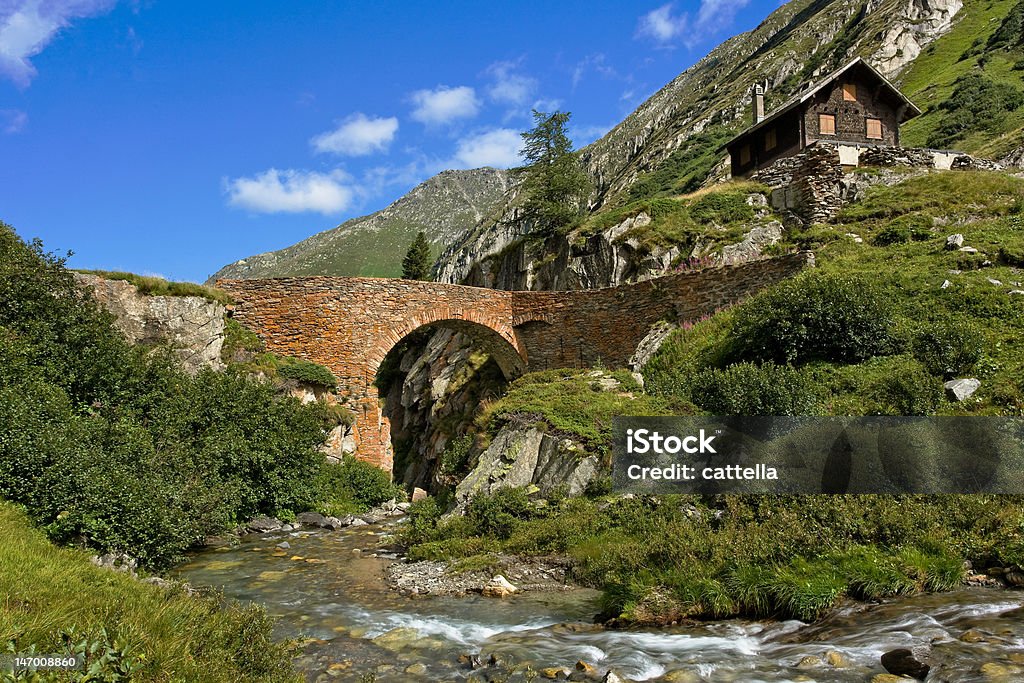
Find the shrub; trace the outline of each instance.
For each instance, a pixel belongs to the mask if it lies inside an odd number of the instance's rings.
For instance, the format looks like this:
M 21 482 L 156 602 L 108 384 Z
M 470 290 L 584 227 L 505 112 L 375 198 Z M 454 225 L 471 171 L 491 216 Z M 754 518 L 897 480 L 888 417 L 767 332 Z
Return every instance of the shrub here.
M 1010 112 L 1024 104 L 1024 93 L 1008 83 L 995 82 L 978 73 L 969 73 L 957 79 L 951 96 L 939 105 L 939 109 L 943 110 L 943 115 L 939 124 L 929 137 L 927 143 L 931 147 L 947 147 L 966 134 L 979 129 L 990 131 L 997 130 Z
M 891 346 L 890 333 L 893 323 L 891 307 L 878 288 L 862 278 L 817 274 L 811 273 L 782 283 L 750 299 L 737 309 L 732 329 L 731 358 L 738 361 L 790 363 L 802 363 L 813 360 L 855 362 L 888 352 Z
M 489 495 L 478 495 L 472 498 L 466 508 L 466 516 L 478 534 L 489 535 L 502 539 L 509 538 L 521 522 L 537 517 L 536 511 L 525 490 L 521 488 L 503 488 Z
M 943 390 L 939 381 L 925 369 L 923 365 L 912 358 L 893 359 L 894 363 L 889 366 L 889 371 L 878 378 L 870 385 L 867 392 L 870 399 L 874 401 L 874 412 L 882 414 L 915 416 L 934 414 L 943 399 Z
M 932 237 L 930 229 L 932 222 L 928 216 L 921 214 L 912 214 L 912 215 L 900 217 L 888 223 L 873 239 L 873 244 L 880 246 L 926 240 Z
M 239 356 L 247 352 L 252 353 L 262 351 L 264 346 L 258 335 L 242 325 L 232 318 L 226 318 L 225 323 L 224 339 L 221 352 L 221 359 L 227 363 L 237 360 Z
M 287 379 L 323 387 L 334 390 L 337 386 L 337 379 L 329 369 L 316 363 L 304 359 L 290 358 L 281 358 L 281 363 L 277 369 L 278 375 Z
M 321 500 L 325 501 L 324 506 L 327 514 L 342 514 L 363 511 L 392 499 L 405 497 L 402 489 L 391 481 L 390 474 L 379 468 L 350 456 L 345 456 L 340 463 L 327 463 L 323 465 L 316 487 Z
M 695 374 L 689 386 L 689 398 L 697 405 L 711 413 L 719 415 L 806 415 L 819 413 L 819 396 L 813 384 L 806 375 L 792 368 L 768 363 L 761 365 L 739 363 L 723 369 L 708 369 Z
M 924 366 L 933 375 L 950 377 L 967 373 L 973 368 L 982 355 L 985 340 L 980 328 L 966 318 L 951 318 L 932 322 L 919 331 L 913 342 L 913 354 Z
M 440 458 L 440 471 L 444 474 L 449 475 L 453 475 L 465 472 L 467 468 L 473 442 L 472 436 L 465 434 L 454 438 L 447 444 Z

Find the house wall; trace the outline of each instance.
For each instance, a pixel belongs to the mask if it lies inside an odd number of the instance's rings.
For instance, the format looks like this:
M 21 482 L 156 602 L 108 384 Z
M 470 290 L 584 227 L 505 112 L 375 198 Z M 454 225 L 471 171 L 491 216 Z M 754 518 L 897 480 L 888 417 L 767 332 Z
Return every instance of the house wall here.
M 854 70 L 845 74 L 829 87 L 823 89 L 804 105 L 805 146 L 819 140 L 828 140 L 860 143 L 870 145 L 899 146 L 898 132 L 899 128 L 897 110 L 886 94 L 880 92 L 877 84 Z M 836 135 L 821 135 L 819 128 L 819 114 L 833 114 L 836 119 Z M 866 121 L 868 117 L 881 119 L 882 123 L 882 139 L 867 138 Z M 843 96 L 843 83 L 853 82 L 857 85 L 856 101 L 844 101 Z
M 757 168 L 762 168 L 776 160 L 796 154 L 801 150 L 800 117 L 799 112 L 793 111 L 781 117 L 764 128 L 743 139 L 729 149 L 733 177 L 744 177 Z M 771 129 L 776 131 L 776 146 L 770 150 L 765 149 L 766 137 Z M 750 161 L 745 164 L 741 163 L 741 150 L 744 145 L 750 145 Z

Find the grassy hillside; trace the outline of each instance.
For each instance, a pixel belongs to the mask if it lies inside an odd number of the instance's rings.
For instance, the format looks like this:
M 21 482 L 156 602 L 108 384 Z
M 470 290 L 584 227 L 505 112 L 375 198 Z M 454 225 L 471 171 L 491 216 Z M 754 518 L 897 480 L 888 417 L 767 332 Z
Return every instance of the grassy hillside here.
M 247 278 L 326 275 L 378 277 L 396 277 L 402 275 L 401 261 L 419 231 L 424 231 L 435 255 L 448 243 L 471 228 L 501 202 L 510 183 L 510 176 L 506 171 L 484 168 L 466 171 L 445 171 L 427 180 L 381 211 L 347 221 L 333 229 L 318 233 L 296 244 L 280 250 L 248 257 L 226 266 L 209 278 L 211 285 L 217 278 Z
M 1024 247 L 1024 179 L 1004 173 L 940 172 L 907 177 L 894 186 L 875 185 L 861 202 L 847 206 L 833 223 L 788 233 L 781 249 L 815 249 L 819 267 L 707 319 L 686 324 L 666 340 L 644 371 L 644 390 L 620 377 L 629 394 L 587 394 L 587 371 L 550 371 L 524 376 L 481 416 L 482 427 L 493 432 L 515 415 L 557 433 L 573 435 L 592 452 L 608 452 L 610 414 L 684 414 L 871 415 L 1024 415 L 1024 293 Z M 873 599 L 961 585 L 966 559 L 978 569 L 1024 563 L 1024 498 L 1003 496 L 850 496 L 662 497 L 655 499 L 572 499 L 535 507 L 521 491 L 510 490 L 472 501 L 465 516 L 442 520 L 434 502 L 418 505 L 404 537 L 413 557 L 435 559 L 473 558 L 471 565 L 496 552 L 568 554 L 577 580 L 604 589 L 606 616 L 639 623 L 668 623 L 687 617 L 714 618 L 736 615 L 817 618 L 848 598 Z M 948 401 L 941 386 L 947 378 L 979 377 L 980 391 L 962 404 Z M 977 255 L 944 249 L 947 234 L 961 233 Z M 688 232 L 659 231 L 663 238 L 691 239 Z M 700 195 L 728 197 L 736 189 L 727 187 Z M 693 211 L 688 200 L 676 209 Z
M 226 603 L 214 596 L 200 598 L 142 583 L 129 575 L 95 567 L 82 552 L 55 548 L 21 511 L 0 500 L 0 637 L 0 648 L 21 653 L 54 654 L 88 654 L 89 667 L 96 667 L 97 675 L 89 680 L 257 682 L 298 681 L 288 665 L 287 645 L 271 640 L 271 623 L 260 607 Z
M 967 0 L 954 28 L 929 46 L 899 77 L 898 82 L 906 94 L 924 111 L 923 115 L 907 123 L 903 130 L 903 141 L 906 146 L 931 146 L 949 147 L 992 158 L 999 158 L 1024 144 L 1024 99 L 1018 100 L 1012 110 L 994 101 L 992 110 L 987 109 L 984 97 L 973 96 L 964 114 L 970 123 L 963 134 L 949 139 L 936 139 L 936 134 L 945 121 L 957 114 L 956 108 L 942 108 L 963 80 L 973 75 L 993 84 L 1002 84 L 1024 95 L 1024 44 L 1020 37 L 1024 31 L 1024 3 L 1019 0 Z

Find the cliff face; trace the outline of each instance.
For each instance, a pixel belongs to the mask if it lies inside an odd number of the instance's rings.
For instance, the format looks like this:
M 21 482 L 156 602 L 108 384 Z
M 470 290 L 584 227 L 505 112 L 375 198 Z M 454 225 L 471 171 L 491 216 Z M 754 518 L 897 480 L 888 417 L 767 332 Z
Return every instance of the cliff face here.
M 174 354 L 187 371 L 195 373 L 205 366 L 218 370 L 224 368 L 220 358 L 225 326 L 225 308 L 220 304 L 201 297 L 187 296 L 149 296 L 141 294 L 135 286 L 126 281 L 104 279 L 94 275 L 75 273 L 74 277 L 81 286 L 89 288 L 98 302 L 115 316 L 115 324 L 130 342 L 145 345 L 171 344 Z
M 500 204 L 511 183 L 509 172 L 500 170 L 484 168 L 468 171 L 445 171 L 429 179 L 381 211 L 348 221 L 333 229 L 319 233 L 291 247 L 242 259 L 221 269 L 209 278 L 209 284 L 220 278 L 233 279 L 312 275 L 391 277 L 401 275 L 401 261 L 418 231 L 422 230 L 437 251 L 492 214 Z

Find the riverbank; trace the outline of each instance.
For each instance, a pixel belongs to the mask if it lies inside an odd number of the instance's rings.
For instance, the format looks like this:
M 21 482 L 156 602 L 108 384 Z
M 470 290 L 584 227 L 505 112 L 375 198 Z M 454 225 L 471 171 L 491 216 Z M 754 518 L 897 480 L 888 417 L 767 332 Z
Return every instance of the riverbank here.
M 473 500 L 462 515 L 443 516 L 433 500 L 413 505 L 399 536 L 411 560 L 475 564 L 497 555 L 533 557 L 557 555 L 568 557 L 567 580 L 602 590 L 602 620 L 621 624 L 663 626 L 686 621 L 740 617 L 818 620 L 848 600 L 869 601 L 947 590 L 995 579 L 1015 588 L 1024 585 L 1024 546 L 1019 529 L 1024 528 L 1024 508 L 1019 498 L 992 496 L 766 496 L 569 498 L 540 504 L 521 491 L 507 490 Z
M 0 501 L 0 650 L 39 654 L 82 654 L 90 665 L 103 660 L 103 675 L 119 674 L 138 682 L 177 680 L 235 683 L 243 682 L 294 683 L 299 679 L 289 665 L 290 643 L 272 638 L 272 621 L 261 606 L 244 607 L 209 591 L 198 594 L 144 583 L 130 575 L 95 566 L 84 552 L 54 547 L 16 507 Z

